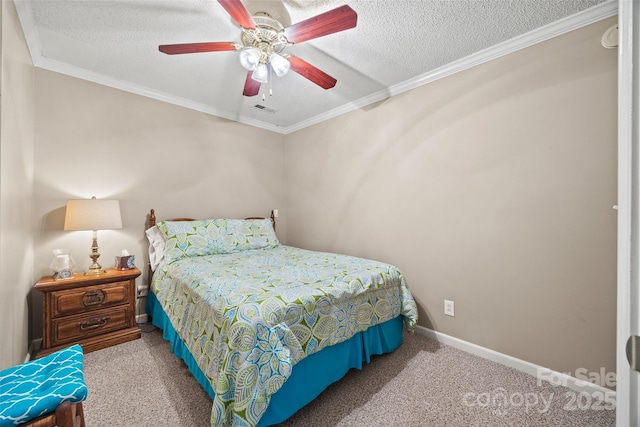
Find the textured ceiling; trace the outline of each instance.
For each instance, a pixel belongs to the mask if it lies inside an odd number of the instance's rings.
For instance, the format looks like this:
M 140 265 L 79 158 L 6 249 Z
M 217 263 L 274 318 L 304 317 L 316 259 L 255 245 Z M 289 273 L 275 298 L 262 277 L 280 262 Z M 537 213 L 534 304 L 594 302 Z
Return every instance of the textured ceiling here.
M 509 52 L 615 14 L 617 10 L 616 1 L 594 0 L 302 0 L 242 1 L 251 13 L 266 12 L 287 26 L 348 3 L 358 14 L 358 27 L 288 47 L 286 52 L 304 59 L 337 79 L 335 88 L 324 90 L 294 72 L 272 79 L 273 96 L 242 97 L 246 72 L 240 65 L 237 52 L 213 52 L 169 56 L 157 51 L 160 44 L 220 41 L 240 42 L 240 30 L 217 0 L 15 0 L 34 65 L 278 132 L 287 133 L 366 105 Z M 254 107 L 257 103 L 276 111 L 271 113 Z

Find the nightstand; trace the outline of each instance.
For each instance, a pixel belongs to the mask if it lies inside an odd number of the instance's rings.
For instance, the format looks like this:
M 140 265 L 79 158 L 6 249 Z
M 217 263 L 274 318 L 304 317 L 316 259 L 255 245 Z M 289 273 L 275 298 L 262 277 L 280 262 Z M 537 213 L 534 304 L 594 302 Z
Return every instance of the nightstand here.
M 56 280 L 49 276 L 42 277 L 35 285 L 35 289 L 43 293 L 44 302 L 43 317 L 43 346 L 37 357 L 41 357 L 73 344 L 81 344 L 85 353 L 140 338 L 141 334 L 135 320 L 136 291 L 135 280 L 142 272 L 135 268 L 130 270 L 121 270 L 109 269 L 105 273 L 97 275 L 75 274 L 73 278 Z

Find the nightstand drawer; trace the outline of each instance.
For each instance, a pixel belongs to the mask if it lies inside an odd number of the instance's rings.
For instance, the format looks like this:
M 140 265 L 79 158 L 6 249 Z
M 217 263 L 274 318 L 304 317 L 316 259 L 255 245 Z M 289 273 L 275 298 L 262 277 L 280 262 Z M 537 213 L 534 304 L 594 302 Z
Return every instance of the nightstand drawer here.
M 92 286 L 71 290 L 52 292 L 52 317 L 57 317 L 86 312 L 92 310 L 96 310 L 122 304 L 129 304 L 130 288 L 130 281 L 122 281 L 103 285 Z
M 54 346 L 66 342 L 75 342 L 84 338 L 103 334 L 132 326 L 128 323 L 131 316 L 131 306 L 123 306 L 92 312 L 93 313 L 66 317 L 52 320 Z
M 95 275 L 77 273 L 70 279 L 56 280 L 50 276 L 42 276 L 34 288 L 43 294 L 43 338 L 42 347 L 37 357 L 45 356 L 71 344 L 81 344 L 85 353 L 140 338 L 141 333 L 136 323 L 136 278 L 142 274 L 136 267 L 129 270 L 120 270 L 110 269 Z

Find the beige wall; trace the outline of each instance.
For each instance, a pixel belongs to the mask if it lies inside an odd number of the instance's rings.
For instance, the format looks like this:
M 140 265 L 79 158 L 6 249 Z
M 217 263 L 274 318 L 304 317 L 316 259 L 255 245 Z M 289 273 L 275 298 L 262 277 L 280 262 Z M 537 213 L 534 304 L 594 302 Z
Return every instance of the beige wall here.
M 493 61 L 288 136 L 286 142 L 288 241 L 292 245 L 369 257 L 393 263 L 402 269 L 421 310 L 420 325 L 561 372 L 574 372 L 578 368 L 615 370 L 616 282 L 616 212 L 611 208 L 616 202 L 616 51 L 602 48 L 599 41 L 603 31 L 615 22 L 613 18 Z M 443 315 L 443 299 L 455 300 L 456 317 Z
M 26 351 L 27 329 L 26 295 L 35 278 L 47 273 L 52 248 L 70 248 L 81 267 L 88 265 L 90 233 L 62 231 L 65 200 L 74 197 L 112 197 L 121 200 L 124 229 L 98 235 L 104 265 L 124 247 L 146 262 L 143 229 L 148 208 L 155 208 L 160 218 L 187 215 L 199 217 L 265 215 L 273 208 L 281 209 L 278 233 L 284 243 L 369 257 L 394 263 L 403 270 L 421 308 L 421 325 L 553 369 L 570 372 L 578 368 L 615 370 L 615 226 L 616 166 L 616 52 L 602 49 L 598 40 L 611 19 L 301 131 L 283 136 L 39 69 L 19 70 L 25 60 L 26 50 L 11 3 L 11 21 L 3 17 L 3 51 L 10 43 L 12 59 L 4 52 L 0 193 L 0 320 L 5 326 L 0 347 L 2 365 L 17 363 Z M 444 317 L 442 307 L 444 298 L 456 301 L 456 317 Z M 32 307 L 33 334 L 40 336 L 39 307 Z M 35 233 L 23 226 L 33 217 Z
M 197 218 L 267 216 L 273 208 L 284 209 L 284 143 L 282 135 L 254 128 L 180 107 L 44 70 L 38 69 L 36 73 L 36 133 L 34 215 L 38 232 L 36 240 L 35 269 L 38 277 L 50 273 L 51 250 L 58 247 L 70 249 L 79 269 L 86 269 L 90 262 L 91 232 L 64 232 L 63 227 L 66 200 L 70 198 L 114 198 L 120 200 L 124 229 L 102 231 L 97 234 L 101 255 L 99 262 L 104 266 L 111 266 L 115 255 L 125 248 L 135 256 L 139 267 L 147 266 L 147 244 L 144 232 L 148 211 L 153 207 L 159 219 L 188 216 Z M 34 334 L 41 336 L 41 315 L 35 311 Z M 277 235 L 284 239 L 284 225 Z
M 4 1 L 0 3 L 1 19 L 1 44 L 2 50 L 0 114 L 0 336 L 0 370 L 23 361 L 28 351 L 29 300 L 28 296 L 33 280 L 33 235 L 31 220 L 34 136 L 33 68 L 13 3 Z

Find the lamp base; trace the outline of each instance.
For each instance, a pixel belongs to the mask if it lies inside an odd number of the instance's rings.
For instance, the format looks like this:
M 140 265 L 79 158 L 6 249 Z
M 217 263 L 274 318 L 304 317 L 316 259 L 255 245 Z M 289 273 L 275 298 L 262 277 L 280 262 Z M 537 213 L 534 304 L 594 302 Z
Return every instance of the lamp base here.
M 94 231 L 93 239 L 91 249 L 91 254 L 88 256 L 91 258 L 92 262 L 88 269 L 88 271 L 84 274 L 89 275 L 96 275 L 101 274 L 106 272 L 97 261 L 100 256 L 97 241 L 97 231 Z
M 95 275 L 102 274 L 106 272 L 107 271 L 103 269 L 100 264 L 98 264 L 94 259 L 94 262 L 90 265 L 88 269 L 85 273 L 85 275 Z

